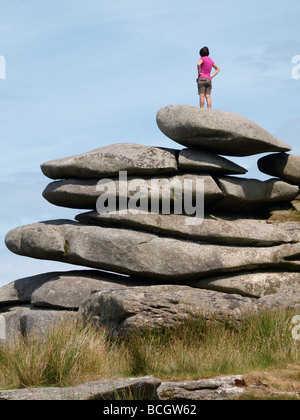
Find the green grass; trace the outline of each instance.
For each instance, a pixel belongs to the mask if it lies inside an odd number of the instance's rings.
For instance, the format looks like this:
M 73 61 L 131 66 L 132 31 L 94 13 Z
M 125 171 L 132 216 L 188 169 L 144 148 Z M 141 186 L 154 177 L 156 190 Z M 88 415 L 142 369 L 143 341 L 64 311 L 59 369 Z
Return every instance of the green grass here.
M 300 343 L 292 339 L 292 318 L 297 313 L 290 311 L 267 311 L 258 315 L 249 316 L 241 323 L 228 322 L 228 319 L 207 321 L 201 316 L 189 319 L 172 329 L 162 329 L 154 331 L 140 331 L 125 337 L 112 338 L 108 331 L 78 322 L 66 321 L 50 330 L 43 340 L 32 334 L 28 337 L 0 347 L 0 388 L 5 389 L 48 386 L 71 386 L 88 381 L 124 377 L 152 375 L 163 380 L 190 380 L 230 374 L 241 374 L 268 369 L 279 369 L 299 362 Z

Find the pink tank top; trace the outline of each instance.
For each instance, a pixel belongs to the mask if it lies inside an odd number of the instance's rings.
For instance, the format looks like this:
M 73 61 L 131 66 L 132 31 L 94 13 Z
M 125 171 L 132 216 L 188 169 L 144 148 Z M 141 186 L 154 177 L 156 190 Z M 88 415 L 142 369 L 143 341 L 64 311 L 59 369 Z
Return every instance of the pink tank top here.
M 202 62 L 203 61 L 200 72 L 201 73 L 200 78 L 206 78 L 211 79 L 210 73 L 211 73 L 212 66 L 214 65 L 214 61 L 211 58 L 207 57 L 201 57 Z

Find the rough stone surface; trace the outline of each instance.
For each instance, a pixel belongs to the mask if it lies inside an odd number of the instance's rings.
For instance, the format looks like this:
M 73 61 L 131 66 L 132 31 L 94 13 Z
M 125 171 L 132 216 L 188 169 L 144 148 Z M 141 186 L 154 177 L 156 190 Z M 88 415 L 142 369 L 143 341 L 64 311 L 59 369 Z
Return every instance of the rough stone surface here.
M 157 114 L 157 125 L 164 134 L 178 143 L 191 148 L 197 148 L 223 155 L 240 156 L 244 156 L 267 152 L 279 152 L 291 150 L 290 146 L 279 140 L 274 137 L 264 129 L 250 120 L 238 114 L 225 111 L 193 107 L 186 105 L 180 105 L 176 106 L 168 106 L 159 110 Z
M 120 143 L 107 146 L 78 155 L 66 158 L 59 159 L 47 162 L 41 165 L 41 169 L 46 176 L 52 179 L 77 178 L 96 178 L 98 179 L 109 176 L 118 176 L 119 171 L 126 171 L 130 174 L 137 175 L 143 174 L 154 175 L 165 173 L 172 173 L 177 171 L 178 167 L 175 151 L 161 148 L 129 143 Z
M 272 179 L 265 181 L 261 181 L 254 179 L 247 179 L 235 177 L 220 177 L 218 180 L 218 184 L 223 193 L 223 198 L 216 203 L 213 207 L 217 210 L 231 209 L 232 212 L 236 212 L 246 210 L 250 212 L 258 208 L 265 208 L 266 204 L 270 204 L 278 202 L 289 202 L 295 198 L 296 198 L 299 193 L 299 188 L 278 179 Z
M 224 174 L 245 174 L 247 170 L 236 164 L 224 158 L 213 153 L 195 150 L 196 149 L 183 149 L 179 154 L 179 170 L 187 172 L 209 173 Z
M 151 208 L 148 204 L 152 200 L 156 200 L 161 201 L 162 197 L 172 203 L 174 202 L 174 195 L 168 186 L 174 186 L 183 192 L 183 197 L 187 196 L 194 196 L 199 189 L 197 181 L 204 181 L 204 189 L 205 205 L 209 206 L 222 197 L 221 191 L 211 176 L 205 175 L 186 174 L 173 177 L 139 179 L 133 178 L 126 180 L 112 179 L 114 180 L 103 180 L 101 186 L 98 185 L 99 180 L 85 180 L 71 179 L 50 183 L 43 192 L 43 197 L 52 204 L 64 207 L 83 209 L 95 209 L 97 201 L 101 196 L 105 194 L 105 199 L 109 199 L 116 204 L 115 197 L 118 197 L 119 201 L 123 200 L 127 209 L 127 202 L 131 199 L 136 203 L 137 198 L 141 200 L 142 205 L 146 204 L 146 209 Z M 204 191 L 200 184 L 200 192 Z
M 186 382 L 163 382 L 159 387 L 157 391 L 158 398 L 161 400 L 168 400 L 172 401 L 181 400 L 194 400 L 192 401 L 201 400 L 223 400 L 235 398 L 245 393 L 245 389 L 241 387 L 243 380 L 242 376 L 230 376 L 228 377 L 224 377 Z
M 66 320 L 76 319 L 78 313 L 73 311 L 57 310 L 43 309 L 31 307 L 29 311 L 24 314 L 21 319 L 21 325 L 22 335 L 26 336 L 33 333 L 42 337 L 48 332 L 50 327 L 57 325 Z
M 258 167 L 260 171 L 264 173 L 269 175 L 278 177 L 283 179 L 293 184 L 300 185 L 300 156 L 283 153 L 279 153 L 266 156 L 258 160 Z
M 83 318 L 92 319 L 97 326 L 106 326 L 114 332 L 122 335 L 127 334 L 137 329 L 142 329 L 146 328 L 155 329 L 163 327 L 171 327 L 181 322 L 187 317 L 191 315 L 203 315 L 208 318 L 212 316 L 218 317 L 229 316 L 235 319 L 241 319 L 245 313 L 255 311 L 255 304 L 253 300 L 248 298 L 235 295 L 231 295 L 205 290 L 194 289 L 186 286 L 179 286 L 163 285 L 161 286 L 156 286 L 129 288 L 122 290 L 114 290 L 98 293 L 87 299 L 82 305 L 79 311 Z
M 259 247 L 222 246 L 161 237 L 152 234 L 125 229 L 103 228 L 99 226 L 88 226 L 69 221 L 57 221 L 38 223 L 17 228 L 9 232 L 6 236 L 6 245 L 14 253 L 34 258 L 53 260 L 115 272 L 140 276 L 147 278 L 168 282 L 173 281 L 184 283 L 191 280 L 197 280 L 222 273 L 252 270 L 268 270 L 272 268 L 290 271 L 299 271 L 300 265 L 300 243 L 282 245 L 271 247 Z M 56 238 L 60 238 L 56 245 L 56 249 L 54 245 Z
M 31 334 L 33 332 L 42 337 L 43 337 L 50 327 L 59 323 L 66 319 L 76 318 L 78 314 L 75 312 L 60 310 L 50 310 L 35 308 L 28 305 L 18 306 L 10 308 L 1 308 L 3 312 L 0 312 L 1 320 L 4 320 L 4 325 L 1 325 L 0 332 L 0 343 L 8 343 L 13 341 L 18 338 Z
M 154 233 L 164 236 L 170 236 L 178 239 L 182 238 L 197 241 L 203 241 L 214 244 L 252 246 L 270 246 L 279 245 L 285 243 L 293 243 L 300 242 L 300 235 L 299 224 L 290 222 L 278 224 L 268 223 L 265 220 L 253 219 L 216 218 L 207 216 L 202 220 L 180 215 L 164 215 L 152 214 L 147 212 L 128 210 L 105 214 L 100 214 L 95 211 L 81 214 L 75 217 L 82 224 L 98 225 L 103 227 L 107 226 L 132 229 Z
M 300 291 L 300 272 L 248 272 L 239 274 L 223 276 L 204 279 L 198 282 L 193 282 L 191 286 L 226 293 L 232 293 L 250 297 L 258 298 L 269 295 L 290 291 L 298 288 Z
M 14 401 L 31 400 L 114 400 L 119 399 L 125 396 L 139 396 L 140 399 L 148 400 L 154 397 L 161 381 L 155 378 L 150 376 L 146 377 L 117 379 L 115 380 L 105 380 L 93 382 L 89 382 L 81 385 L 65 388 L 41 388 L 0 391 L 0 400 Z
M 46 273 L 17 280 L 0 288 L 0 306 L 16 304 L 27 303 L 32 302 L 32 296 L 34 293 L 34 304 L 39 302 L 43 306 L 61 306 L 68 309 L 76 307 L 79 302 L 89 295 L 91 291 L 100 291 L 115 286 L 123 287 L 126 285 L 137 285 L 135 281 L 123 276 L 91 270 L 79 270 L 81 271 L 57 272 Z
M 6 308 L 2 308 L 4 312 L 0 311 L 0 344 L 7 343 L 11 342 L 18 338 L 22 336 L 23 333 L 22 328 L 21 320 L 30 310 L 29 306 L 15 306 L 15 307 L 4 309 Z
M 293 309 L 300 309 L 300 288 L 298 287 L 285 292 L 277 293 L 263 297 L 258 300 L 259 309 L 284 309 L 288 308 Z

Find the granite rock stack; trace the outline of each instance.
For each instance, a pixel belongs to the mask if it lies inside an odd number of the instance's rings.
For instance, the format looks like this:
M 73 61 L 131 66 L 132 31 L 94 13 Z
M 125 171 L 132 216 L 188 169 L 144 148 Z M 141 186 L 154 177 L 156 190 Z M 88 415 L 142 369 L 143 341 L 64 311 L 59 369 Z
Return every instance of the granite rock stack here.
M 44 174 L 53 180 L 42 194 L 53 205 L 81 210 L 75 220 L 59 220 L 40 222 L 14 229 L 6 235 L 6 245 L 13 253 L 33 258 L 58 261 L 89 268 L 84 270 L 61 273 L 49 273 L 18 280 L 0 289 L 0 311 L 6 322 L 6 339 L 10 340 L 17 335 L 27 334 L 34 329 L 43 333 L 48 326 L 62 317 L 92 317 L 97 323 L 114 329 L 116 333 L 130 333 L 134 328 L 171 326 L 188 316 L 201 312 L 207 317 L 227 315 L 239 320 L 246 312 L 273 307 L 296 307 L 300 301 L 300 232 L 297 217 L 274 221 L 270 215 L 274 209 L 291 208 L 299 193 L 300 178 L 298 173 L 299 157 L 285 154 L 292 149 L 256 124 L 240 115 L 229 112 L 203 109 L 183 105 L 165 107 L 157 112 L 157 124 L 161 131 L 172 140 L 186 147 L 182 150 L 125 143 L 109 145 L 83 154 L 44 163 L 41 167 Z M 244 156 L 278 151 L 259 160 L 261 170 L 276 177 L 263 181 L 245 178 L 246 170 L 223 156 Z M 196 214 L 197 203 L 202 212 Z

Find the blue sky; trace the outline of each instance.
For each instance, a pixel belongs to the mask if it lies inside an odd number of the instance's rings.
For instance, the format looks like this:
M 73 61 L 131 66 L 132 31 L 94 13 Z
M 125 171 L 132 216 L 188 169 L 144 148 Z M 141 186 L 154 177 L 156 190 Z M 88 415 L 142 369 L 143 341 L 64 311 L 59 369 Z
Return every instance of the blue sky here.
M 276 0 L 216 0 L 212 1 L 192 0 L 115 0 L 111 2 L 100 0 L 12 0 L 0 2 L 0 53 L 6 60 L 7 80 L 0 80 L 0 191 L 1 195 L 0 218 L 0 286 L 18 278 L 56 270 L 66 271 L 75 267 L 56 263 L 29 259 L 13 255 L 4 246 L 4 236 L 11 228 L 48 219 L 72 218 L 78 213 L 74 210 L 56 208 L 45 201 L 41 194 L 49 181 L 41 174 L 40 163 L 53 159 L 73 155 L 116 142 L 130 142 L 179 148 L 158 130 L 155 120 L 157 109 L 170 104 L 186 104 L 199 106 L 195 80 L 199 49 L 206 44 L 210 47 L 211 55 L 222 71 L 214 81 L 213 107 L 239 113 L 253 120 L 293 147 L 293 154 L 300 154 L 300 110 L 299 103 L 300 81 L 292 78 L 292 57 L 300 54 L 299 29 L 300 7 L 299 0 L 280 1 Z M 268 178 L 257 171 L 256 162 L 260 156 L 232 159 L 249 170 L 248 177 Z

